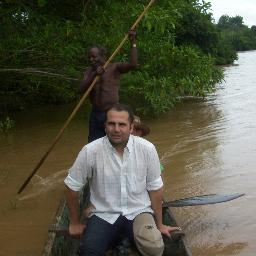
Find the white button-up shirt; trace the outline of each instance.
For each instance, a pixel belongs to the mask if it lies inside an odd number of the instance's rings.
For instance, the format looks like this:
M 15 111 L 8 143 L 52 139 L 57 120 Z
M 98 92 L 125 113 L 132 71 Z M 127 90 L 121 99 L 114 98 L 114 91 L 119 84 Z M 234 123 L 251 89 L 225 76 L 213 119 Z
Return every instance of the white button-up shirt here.
M 147 191 L 160 189 L 163 185 L 161 175 L 159 158 L 153 144 L 146 140 L 136 136 L 130 135 L 127 145 L 124 150 L 123 156 L 118 155 L 106 136 L 84 146 L 70 170 L 68 175 L 64 181 L 67 186 L 74 191 L 80 191 L 89 179 L 90 185 L 90 200 L 95 208 L 93 212 L 94 214 L 112 224 L 116 221 L 119 216 L 122 215 L 131 220 L 139 214 L 143 212 L 153 212 L 151 208 L 151 202 Z

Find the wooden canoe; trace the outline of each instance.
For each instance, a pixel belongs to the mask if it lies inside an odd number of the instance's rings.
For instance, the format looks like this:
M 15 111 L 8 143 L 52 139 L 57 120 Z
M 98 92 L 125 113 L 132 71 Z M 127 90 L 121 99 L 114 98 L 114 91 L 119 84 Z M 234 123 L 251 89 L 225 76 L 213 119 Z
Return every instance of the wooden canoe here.
M 62 232 L 53 232 L 56 231 L 60 231 L 59 227 L 67 227 L 69 222 L 68 209 L 64 198 L 60 203 L 59 207 L 56 213 L 53 224 L 49 230 L 48 238 L 45 244 L 42 255 L 45 256 L 77 256 L 79 244 L 79 240 L 64 234 L 59 234 Z M 187 244 L 186 239 L 182 233 L 178 232 L 173 234 L 171 238 L 163 237 L 165 246 L 164 253 L 163 255 L 174 256 L 190 256 L 192 255 Z M 163 207 L 163 222 L 168 225 L 177 226 L 177 224 L 175 219 L 169 208 Z M 84 193 L 84 201 L 88 203 L 88 187 L 86 187 Z M 129 248 L 129 255 L 140 255 L 135 249 Z M 111 251 L 108 255 L 112 255 Z

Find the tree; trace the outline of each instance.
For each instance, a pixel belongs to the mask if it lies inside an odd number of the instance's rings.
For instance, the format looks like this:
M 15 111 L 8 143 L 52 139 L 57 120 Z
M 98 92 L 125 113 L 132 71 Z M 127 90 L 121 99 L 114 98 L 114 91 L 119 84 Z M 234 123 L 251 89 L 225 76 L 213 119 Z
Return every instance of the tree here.
M 227 15 L 222 15 L 219 19 L 218 24 L 219 28 L 225 28 L 229 26 L 229 21 L 230 17 Z
M 33 104 L 46 104 L 50 103 L 59 104 L 73 101 L 78 96 L 77 91 L 78 84 L 88 64 L 87 59 L 87 49 L 95 43 L 104 45 L 111 53 L 115 48 L 148 1 L 144 0 L 105 1 L 57 0 L 53 1 L 45 0 L 0 1 L 1 13 L 0 25 L 1 25 L 0 58 L 1 87 L 0 94 L 0 111 L 27 107 Z M 186 94 L 204 96 L 213 89 L 215 83 L 221 80 L 222 74 L 214 65 L 214 56 L 210 56 L 208 52 L 214 52 L 214 45 L 217 39 L 216 31 L 211 23 L 211 15 L 207 13 L 208 5 L 198 0 L 163 0 L 156 3 L 149 11 L 138 28 L 139 48 L 139 70 L 124 77 L 121 95 L 123 101 L 129 102 L 140 111 L 158 114 L 167 111 L 179 99 Z M 126 44 L 115 60 L 126 60 L 128 49 Z
M 239 15 L 232 17 L 231 17 L 227 15 L 223 15 L 219 18 L 218 25 L 221 28 L 228 28 L 232 29 L 239 28 L 243 27 L 244 22 L 243 21 L 243 17 L 239 16 Z
M 224 41 L 229 42 L 229 44 L 231 44 L 235 51 L 242 51 L 256 49 L 256 39 L 253 27 L 253 25 L 251 29 L 246 26 L 243 21 L 243 17 L 239 16 L 231 17 L 224 15 L 225 16 L 221 16 L 217 25 L 220 30 L 221 36 Z
M 175 29 L 176 39 L 176 43 L 179 45 L 187 44 L 185 45 L 193 45 L 194 47 L 198 47 L 206 54 L 214 52 L 214 49 L 218 39 L 217 30 L 212 22 L 213 18 L 212 19 L 212 14 L 207 12 L 210 7 L 210 3 L 204 3 L 200 6 L 198 1 L 189 1 L 184 3 L 182 9 L 181 16 L 180 16 Z

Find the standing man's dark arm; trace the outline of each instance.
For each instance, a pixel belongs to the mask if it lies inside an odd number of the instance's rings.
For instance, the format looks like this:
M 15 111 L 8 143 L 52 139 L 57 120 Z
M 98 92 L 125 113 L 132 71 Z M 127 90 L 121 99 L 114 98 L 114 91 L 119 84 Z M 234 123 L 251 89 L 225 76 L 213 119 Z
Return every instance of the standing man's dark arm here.
M 120 73 L 125 73 L 131 70 L 136 68 L 138 63 L 137 62 L 137 54 L 136 37 L 136 32 L 134 30 L 130 30 L 129 33 L 129 38 L 131 46 L 131 50 L 130 61 L 126 63 L 117 63 L 117 68 Z
M 84 78 L 81 83 L 80 86 L 80 92 L 84 93 L 90 86 L 92 83 L 94 79 L 97 75 L 99 76 L 103 74 L 105 71 L 103 67 L 101 66 L 96 67 L 95 69 L 91 68 L 87 71 L 86 72 L 84 76 Z
M 97 72 L 91 68 L 89 68 L 86 72 L 82 81 L 80 85 L 80 92 L 83 93 L 87 90 L 93 81 L 97 74 Z
M 131 45 L 131 49 L 130 64 L 132 68 L 136 68 L 137 66 L 137 53 L 136 36 L 136 32 L 132 30 L 130 30 L 129 33 L 129 38 Z

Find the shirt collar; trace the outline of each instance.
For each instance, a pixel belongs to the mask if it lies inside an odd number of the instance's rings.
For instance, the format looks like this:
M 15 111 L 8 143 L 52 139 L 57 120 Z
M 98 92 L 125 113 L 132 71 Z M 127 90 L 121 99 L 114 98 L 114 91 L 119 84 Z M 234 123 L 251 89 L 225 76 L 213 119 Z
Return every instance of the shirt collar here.
M 132 148 L 134 141 L 134 136 L 132 135 L 130 135 L 126 146 L 130 154 L 131 150 L 132 152 Z
M 130 135 L 126 146 L 125 149 L 127 148 L 129 153 L 131 152 L 134 141 L 134 136 L 132 135 Z M 106 142 L 107 147 L 113 151 L 116 151 L 114 147 L 113 147 L 108 138 L 107 135 L 104 137 L 105 144 Z

